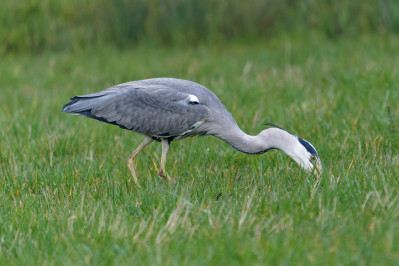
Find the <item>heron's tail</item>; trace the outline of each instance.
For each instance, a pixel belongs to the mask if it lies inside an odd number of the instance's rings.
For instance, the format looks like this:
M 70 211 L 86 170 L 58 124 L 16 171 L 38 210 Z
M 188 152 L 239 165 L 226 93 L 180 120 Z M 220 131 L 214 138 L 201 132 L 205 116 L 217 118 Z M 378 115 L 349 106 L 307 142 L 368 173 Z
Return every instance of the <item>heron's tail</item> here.
M 89 112 L 89 114 L 91 110 L 95 105 L 104 100 L 103 98 L 104 94 L 96 93 L 92 94 L 72 97 L 70 102 L 64 105 L 62 109 L 62 112 L 67 113 L 71 113 L 85 115 Z
M 117 124 L 115 121 L 109 121 L 103 117 L 97 116 L 92 114 L 92 110 L 96 105 L 100 104 L 108 99 L 109 99 L 108 95 L 101 92 L 87 95 L 79 96 L 72 97 L 70 102 L 65 105 L 62 109 L 62 113 L 70 113 L 78 115 L 81 115 L 111 124 L 116 125 L 124 129 L 128 129 L 125 126 Z

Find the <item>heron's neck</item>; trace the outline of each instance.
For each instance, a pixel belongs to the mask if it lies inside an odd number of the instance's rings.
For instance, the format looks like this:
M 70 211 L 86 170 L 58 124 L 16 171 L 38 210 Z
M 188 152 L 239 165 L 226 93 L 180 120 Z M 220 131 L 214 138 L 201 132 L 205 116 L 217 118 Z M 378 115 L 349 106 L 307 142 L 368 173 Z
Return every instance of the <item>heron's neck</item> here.
M 297 141 L 295 136 L 289 133 L 284 130 L 277 128 L 271 128 L 264 130 L 254 137 L 243 132 L 238 126 L 215 136 L 220 138 L 236 149 L 242 152 L 252 154 L 260 154 L 265 152 L 271 149 L 278 149 L 283 151 L 287 154 L 291 156 L 292 152 L 291 147 L 293 147 Z

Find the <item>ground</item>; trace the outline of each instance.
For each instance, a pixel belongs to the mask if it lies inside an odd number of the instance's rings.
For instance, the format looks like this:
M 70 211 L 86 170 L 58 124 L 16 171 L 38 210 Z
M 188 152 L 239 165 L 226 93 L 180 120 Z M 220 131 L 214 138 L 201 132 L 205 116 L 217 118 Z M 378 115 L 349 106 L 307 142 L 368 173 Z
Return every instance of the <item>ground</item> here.
M 380 35 L 330 40 L 314 33 L 304 38 L 279 36 L 268 41 L 182 47 L 135 46 L 121 50 L 109 46 L 83 51 L 29 53 L 5 55 L 0 62 L 0 172 L 0 264 L 93 264 L 97 265 L 118 264 L 212 264 L 217 265 L 268 264 L 393 264 L 399 260 L 399 192 L 398 117 L 399 113 L 398 54 L 399 37 Z M 174 77 L 192 80 L 209 87 L 229 109 L 242 129 L 251 134 L 256 134 L 265 128 L 265 123 L 272 122 L 311 142 L 319 152 L 325 170 L 320 180 L 302 171 L 289 157 L 278 151 L 254 156 L 240 153 L 218 139 L 211 137 L 194 138 L 172 143 L 166 167 L 169 175 L 177 181 L 173 186 L 157 177 L 161 148 L 159 143 L 152 143 L 137 159 L 140 188 L 135 186 L 126 164 L 127 157 L 144 138 L 138 134 L 93 120 L 61 113 L 61 109 L 71 96 L 96 92 L 116 84 L 151 77 Z

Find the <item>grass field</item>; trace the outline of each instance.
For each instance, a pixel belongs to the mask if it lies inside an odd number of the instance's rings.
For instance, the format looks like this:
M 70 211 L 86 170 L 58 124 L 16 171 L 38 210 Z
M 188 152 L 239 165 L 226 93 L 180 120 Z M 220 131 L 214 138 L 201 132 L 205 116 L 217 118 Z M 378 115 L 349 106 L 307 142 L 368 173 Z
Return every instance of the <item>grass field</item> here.
M 141 46 L 121 51 L 111 47 L 94 48 L 86 51 L 9 54 L 2 57 L 0 66 L 0 265 L 112 264 L 163 265 L 188 264 L 192 265 L 293 264 L 396 264 L 399 260 L 399 137 L 398 133 L 399 101 L 399 38 L 386 35 L 341 39 L 331 42 L 315 34 L 304 37 L 279 37 L 268 42 L 234 43 L 227 46 L 169 47 Z M 266 122 L 272 122 L 312 142 L 318 150 L 323 164 L 324 172 L 320 180 L 303 172 L 290 158 L 277 150 L 256 157 L 240 153 L 212 136 L 172 143 L 167 163 L 168 174 L 176 180 L 174 186 L 164 182 L 156 176 L 161 147 L 156 142 L 139 155 L 137 170 L 140 177 L 141 189 L 135 186 L 125 162 L 127 157 L 144 138 L 138 134 L 96 121 L 60 113 L 61 108 L 71 96 L 98 91 L 122 82 L 160 76 L 176 77 L 196 81 L 213 90 L 232 113 L 243 130 L 254 135 L 263 129 Z

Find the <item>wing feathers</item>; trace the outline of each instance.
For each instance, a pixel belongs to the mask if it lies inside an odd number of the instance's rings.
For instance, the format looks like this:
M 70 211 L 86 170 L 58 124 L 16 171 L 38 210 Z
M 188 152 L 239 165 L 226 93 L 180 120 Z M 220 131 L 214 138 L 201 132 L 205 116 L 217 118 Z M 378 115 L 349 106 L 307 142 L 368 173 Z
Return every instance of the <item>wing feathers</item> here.
M 86 95 L 73 97 L 70 102 L 63 107 L 62 111 L 68 113 L 77 113 L 105 122 L 118 125 L 124 128 L 130 129 L 151 136 L 158 136 L 167 132 L 172 136 L 177 136 L 188 130 L 193 125 L 204 118 L 208 110 L 206 106 L 202 105 L 196 96 L 176 91 L 172 89 L 157 85 L 158 86 L 152 86 L 124 88 L 111 88 L 102 92 Z

